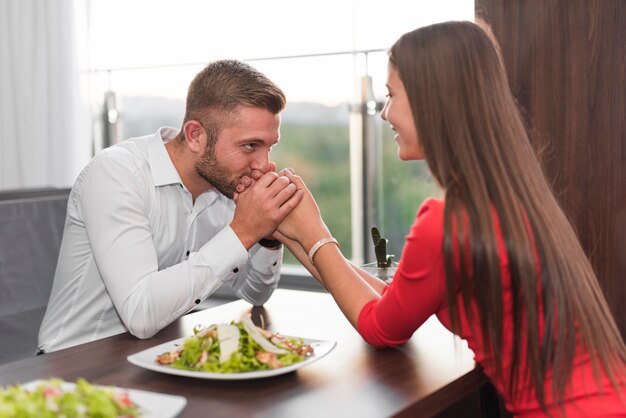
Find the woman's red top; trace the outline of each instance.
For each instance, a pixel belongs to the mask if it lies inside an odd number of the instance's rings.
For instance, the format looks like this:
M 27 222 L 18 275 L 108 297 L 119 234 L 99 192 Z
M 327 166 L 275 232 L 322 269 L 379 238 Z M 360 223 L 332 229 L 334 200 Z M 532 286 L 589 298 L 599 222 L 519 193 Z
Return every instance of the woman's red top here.
M 444 214 L 444 201 L 429 198 L 421 207 L 408 235 L 400 262 L 392 284 L 385 289 L 381 298 L 365 305 L 359 316 L 357 328 L 365 340 L 376 347 L 394 346 L 406 342 L 418 327 L 435 313 L 441 323 L 450 329 L 451 324 L 447 303 L 443 248 Z M 626 416 L 626 404 L 621 400 L 607 377 L 602 374 L 600 388 L 596 383 L 591 365 L 583 351 L 579 348 L 574 364 L 576 365 L 565 393 L 565 417 L 575 417 Z M 510 396 L 508 379 L 496 377 L 496 369 L 483 345 L 480 327 L 477 318 L 470 324 L 465 314 L 459 294 L 457 299 L 461 317 L 461 331 L 459 336 L 467 341 L 474 353 L 476 362 L 480 364 L 504 400 L 508 410 L 519 417 L 545 416 L 528 384 L 517 382 L 514 396 Z M 521 358 L 520 365 L 524 363 L 526 341 L 513 341 L 512 296 L 507 256 L 499 227 L 496 219 L 495 226 L 498 239 L 504 293 L 504 340 L 503 363 L 504 376 L 513 367 L 510 349 L 514 343 L 519 345 Z M 545 386 L 546 401 L 553 416 L 559 416 L 558 410 L 553 406 L 551 380 L 547 379 Z

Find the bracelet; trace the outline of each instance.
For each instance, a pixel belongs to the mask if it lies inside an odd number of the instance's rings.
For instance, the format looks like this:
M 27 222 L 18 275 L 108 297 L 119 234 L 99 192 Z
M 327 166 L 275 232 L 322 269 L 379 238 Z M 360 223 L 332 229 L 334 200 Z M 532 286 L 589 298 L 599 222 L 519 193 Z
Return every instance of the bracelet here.
M 312 265 L 313 263 L 313 258 L 316 252 L 324 245 L 330 243 L 335 243 L 339 248 L 339 244 L 336 239 L 332 237 L 327 237 L 329 238 L 325 238 L 318 241 L 313 245 L 309 251 L 308 256 L 311 263 Z
M 258 241 L 258 244 L 266 248 L 275 249 L 279 248 L 282 244 L 280 240 L 263 238 Z

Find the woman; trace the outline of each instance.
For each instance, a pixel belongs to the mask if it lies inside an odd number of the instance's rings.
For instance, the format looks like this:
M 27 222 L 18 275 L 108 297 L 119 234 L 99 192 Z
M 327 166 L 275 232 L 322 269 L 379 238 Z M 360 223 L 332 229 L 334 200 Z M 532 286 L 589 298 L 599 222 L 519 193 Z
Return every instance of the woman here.
M 306 196 L 279 228 L 279 236 L 333 296 L 346 317 L 368 342 L 378 347 L 403 344 L 431 314 L 437 314 L 441 322 L 467 341 L 511 412 L 517 416 L 626 416 L 626 407 L 620 395 L 625 379 L 626 349 L 588 261 L 572 229 L 554 197 L 534 153 L 508 86 L 505 70 L 494 42 L 479 25 L 469 22 L 448 22 L 425 27 L 403 35 L 389 52 L 388 97 L 381 116 L 393 127 L 400 160 L 426 160 L 433 176 L 444 191 L 444 200 L 429 199 L 422 205 L 408 236 L 397 272 L 389 287 L 345 260 L 321 217 L 316 203 L 298 176 L 286 173 Z

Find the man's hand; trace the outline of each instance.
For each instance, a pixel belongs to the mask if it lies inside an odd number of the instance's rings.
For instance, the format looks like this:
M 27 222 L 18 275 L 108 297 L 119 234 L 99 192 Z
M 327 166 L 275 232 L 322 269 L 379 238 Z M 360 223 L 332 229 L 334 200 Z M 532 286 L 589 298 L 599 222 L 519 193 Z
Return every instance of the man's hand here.
M 248 249 L 263 237 L 271 236 L 277 227 L 298 204 L 303 196 L 303 191 L 299 191 L 295 185 L 285 176 L 280 176 L 273 171 L 269 171 L 255 180 L 246 181 L 242 180 L 243 188 L 237 187 L 238 192 L 235 197 L 236 207 L 231 227 L 237 235 L 246 249 Z M 256 176 L 253 171 L 252 177 Z
M 233 200 L 237 203 L 238 195 L 249 187 L 256 181 L 262 177 L 266 173 L 256 169 L 251 172 L 250 176 L 242 176 L 240 183 L 236 187 L 236 191 L 234 195 Z M 268 168 L 268 172 L 276 172 L 276 164 L 273 162 L 269 162 Z

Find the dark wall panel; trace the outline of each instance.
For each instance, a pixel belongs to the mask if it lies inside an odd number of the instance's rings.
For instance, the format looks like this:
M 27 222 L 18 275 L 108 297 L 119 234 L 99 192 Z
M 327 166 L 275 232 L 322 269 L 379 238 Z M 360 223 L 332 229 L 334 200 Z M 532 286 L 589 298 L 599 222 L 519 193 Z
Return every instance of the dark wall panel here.
M 482 16 L 490 23 L 501 46 L 512 89 L 529 121 L 533 143 L 541 153 L 547 175 L 565 211 L 572 221 L 591 260 L 622 333 L 626 337 L 626 0 L 555 0 L 537 1 L 515 0 L 476 0 L 477 15 Z

